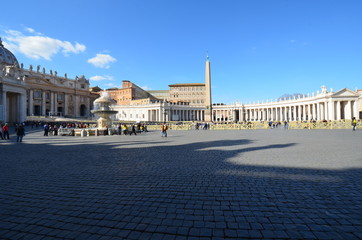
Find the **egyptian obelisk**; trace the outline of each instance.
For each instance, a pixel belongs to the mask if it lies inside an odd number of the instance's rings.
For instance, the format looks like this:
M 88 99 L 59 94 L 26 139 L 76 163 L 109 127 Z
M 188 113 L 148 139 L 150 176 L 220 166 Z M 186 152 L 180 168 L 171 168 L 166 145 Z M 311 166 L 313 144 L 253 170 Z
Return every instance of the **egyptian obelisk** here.
M 209 57 L 207 54 L 205 73 L 205 108 L 206 106 L 205 115 L 205 121 L 210 122 L 213 120 L 212 113 L 212 106 L 211 87 L 211 73 Z

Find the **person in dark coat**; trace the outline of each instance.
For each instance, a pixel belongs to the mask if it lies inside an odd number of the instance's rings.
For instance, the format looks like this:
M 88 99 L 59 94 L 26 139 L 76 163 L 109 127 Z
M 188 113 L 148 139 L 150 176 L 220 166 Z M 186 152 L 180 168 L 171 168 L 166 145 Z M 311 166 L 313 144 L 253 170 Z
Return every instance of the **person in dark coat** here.
M 136 132 L 134 123 L 131 128 L 130 134 L 131 136 L 133 132 L 136 136 L 137 135 Z
M 16 128 L 17 142 L 22 142 L 23 137 L 25 134 L 25 130 L 22 124 L 18 124 Z

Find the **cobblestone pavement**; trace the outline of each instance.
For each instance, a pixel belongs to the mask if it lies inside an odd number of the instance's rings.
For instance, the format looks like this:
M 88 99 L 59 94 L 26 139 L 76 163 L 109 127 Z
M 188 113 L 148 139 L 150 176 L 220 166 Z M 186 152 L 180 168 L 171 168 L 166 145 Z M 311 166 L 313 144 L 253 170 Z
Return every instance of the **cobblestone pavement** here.
M 274 129 L 268 130 L 224 131 L 169 131 L 168 138 L 161 138 L 158 131 L 134 136 L 67 137 L 56 136 L 43 137 L 42 132 L 30 130 L 22 143 L 17 143 L 13 135 L 9 141 L 0 141 L 0 239 L 97 239 L 101 240 L 116 239 L 315 239 L 362 239 L 362 131 L 342 130 L 291 130 Z

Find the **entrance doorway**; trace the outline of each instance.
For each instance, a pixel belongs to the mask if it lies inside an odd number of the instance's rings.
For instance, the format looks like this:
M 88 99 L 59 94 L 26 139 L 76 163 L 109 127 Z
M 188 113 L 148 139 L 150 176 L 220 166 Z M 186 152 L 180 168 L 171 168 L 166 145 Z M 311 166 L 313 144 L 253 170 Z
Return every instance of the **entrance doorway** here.
M 19 98 L 20 100 L 20 95 L 19 93 L 7 92 L 6 95 L 6 116 L 7 116 L 5 120 L 9 123 L 18 122 L 20 122 L 20 103 Z
M 80 107 L 80 116 L 82 116 L 82 117 L 86 116 L 86 107 L 83 103 Z
M 33 111 L 35 116 L 40 116 L 41 114 L 41 107 L 39 105 L 35 105 L 34 107 L 34 111 Z

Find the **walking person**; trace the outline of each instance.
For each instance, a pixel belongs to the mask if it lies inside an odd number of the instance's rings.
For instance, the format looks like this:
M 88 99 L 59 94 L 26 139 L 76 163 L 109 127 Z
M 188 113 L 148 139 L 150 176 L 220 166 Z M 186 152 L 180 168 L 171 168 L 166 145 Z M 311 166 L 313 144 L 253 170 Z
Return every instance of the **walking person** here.
M 357 121 L 355 117 L 352 118 L 352 124 L 351 122 L 352 126 L 352 130 L 355 131 L 357 125 Z
M 25 136 L 25 129 L 22 124 L 18 124 L 16 128 L 17 142 L 22 142 L 23 136 Z
M 136 133 L 135 126 L 136 125 L 132 124 L 131 130 L 130 133 L 131 136 L 133 132 L 135 136 L 136 135 L 138 135 Z
M 168 127 L 167 126 L 165 123 L 162 123 L 161 130 L 161 137 L 167 137 L 167 131 Z
M 122 129 L 122 127 L 120 123 L 117 125 L 117 131 L 118 135 L 121 135 Z
M 284 123 L 284 129 L 288 129 L 288 121 L 285 120 Z
M 44 136 L 48 136 L 49 134 L 49 128 L 48 124 L 45 124 L 44 127 Z
M 128 128 L 126 124 L 123 124 L 122 127 L 123 135 L 127 135 Z
M 9 139 L 9 130 L 8 125 L 6 122 L 3 127 L 2 126 L 3 136 L 5 140 L 8 139 Z

